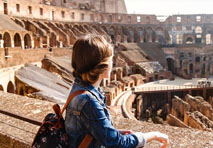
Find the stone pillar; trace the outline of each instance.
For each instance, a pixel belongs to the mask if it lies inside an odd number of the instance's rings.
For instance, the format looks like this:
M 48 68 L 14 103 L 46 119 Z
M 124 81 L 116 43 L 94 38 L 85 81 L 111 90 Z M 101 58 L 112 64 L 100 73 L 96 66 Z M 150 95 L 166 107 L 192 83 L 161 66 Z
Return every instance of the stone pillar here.
M 15 47 L 14 42 L 14 40 L 11 40 L 11 47 L 14 48 Z
M 40 43 L 39 41 L 40 46 L 39 44 L 40 48 L 43 48 L 43 39 L 44 38 L 40 37 Z
M 59 41 L 59 48 L 63 48 L 63 42 L 61 41 Z
M 143 99 L 141 94 L 141 97 L 137 98 L 136 102 L 137 100 L 136 107 L 137 107 L 136 110 L 137 111 L 136 116 L 137 119 L 140 120 L 141 112 L 141 110 Z
M 21 44 L 22 49 L 25 49 L 24 39 L 23 41 L 22 39 Z
M 4 48 L 4 40 L 0 40 L 0 48 Z
M 34 40 L 32 40 L 31 43 L 31 48 L 34 48 Z

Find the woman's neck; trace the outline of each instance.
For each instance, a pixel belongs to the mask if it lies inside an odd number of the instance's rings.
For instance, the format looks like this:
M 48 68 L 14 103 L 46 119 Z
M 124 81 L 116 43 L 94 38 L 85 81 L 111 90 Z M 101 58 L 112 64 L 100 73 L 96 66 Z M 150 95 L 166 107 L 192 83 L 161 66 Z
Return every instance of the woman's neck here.
M 97 81 L 93 84 L 92 84 L 97 90 L 98 88 L 99 87 L 102 80 L 99 80 Z

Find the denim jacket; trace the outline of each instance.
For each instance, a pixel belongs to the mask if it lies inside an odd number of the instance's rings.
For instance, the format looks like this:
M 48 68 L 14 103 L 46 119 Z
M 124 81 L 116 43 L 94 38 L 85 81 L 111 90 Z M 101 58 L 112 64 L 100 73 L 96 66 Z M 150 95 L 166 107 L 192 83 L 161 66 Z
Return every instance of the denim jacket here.
M 103 148 L 107 147 L 118 148 L 133 148 L 137 146 L 138 142 L 137 137 L 132 134 L 126 135 L 122 135 L 113 127 L 110 115 L 106 107 L 105 98 L 101 92 L 101 90 L 96 88 L 91 85 L 84 85 L 81 79 L 76 78 L 74 84 L 70 93 L 71 93 L 80 89 L 86 90 L 87 92 L 79 95 L 73 98 L 69 104 L 66 110 L 65 125 L 66 131 L 68 135 L 70 143 L 69 144 L 69 148 L 77 148 L 82 141 L 84 137 L 87 133 L 91 135 L 93 139 L 88 148 Z

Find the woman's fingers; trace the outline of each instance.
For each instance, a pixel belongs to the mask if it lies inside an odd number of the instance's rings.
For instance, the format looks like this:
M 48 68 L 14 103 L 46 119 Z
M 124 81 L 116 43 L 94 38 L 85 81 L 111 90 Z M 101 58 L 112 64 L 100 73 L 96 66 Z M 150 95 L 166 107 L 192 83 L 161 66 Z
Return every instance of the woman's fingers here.
M 169 142 L 168 136 L 164 134 L 160 135 L 163 137 L 159 137 L 161 140 L 158 140 L 162 143 L 164 143 L 162 147 L 160 148 L 166 148 L 168 146 Z M 163 139 L 161 139 L 161 138 L 162 138 Z

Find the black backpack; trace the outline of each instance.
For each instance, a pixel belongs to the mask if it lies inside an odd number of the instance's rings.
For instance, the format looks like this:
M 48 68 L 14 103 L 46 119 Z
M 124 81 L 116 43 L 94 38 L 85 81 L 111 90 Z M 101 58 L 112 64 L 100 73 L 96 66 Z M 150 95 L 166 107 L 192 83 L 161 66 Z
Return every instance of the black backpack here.
M 62 115 L 69 103 L 72 99 L 73 98 L 78 95 L 87 92 L 84 90 L 79 90 L 72 93 L 67 100 L 61 112 L 60 106 L 57 104 L 56 103 L 53 107 L 53 109 L 55 113 L 50 113 L 44 118 L 43 122 L 38 131 L 36 135 L 32 144 L 32 148 L 68 148 L 69 146 L 68 136 L 67 135 L 65 130 L 64 119 Z M 86 134 L 86 135 L 79 146 L 77 147 L 80 148 L 87 148 L 91 142 L 93 138 L 88 134 Z

